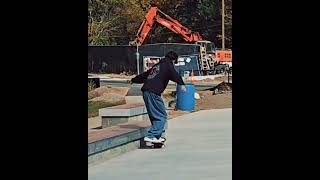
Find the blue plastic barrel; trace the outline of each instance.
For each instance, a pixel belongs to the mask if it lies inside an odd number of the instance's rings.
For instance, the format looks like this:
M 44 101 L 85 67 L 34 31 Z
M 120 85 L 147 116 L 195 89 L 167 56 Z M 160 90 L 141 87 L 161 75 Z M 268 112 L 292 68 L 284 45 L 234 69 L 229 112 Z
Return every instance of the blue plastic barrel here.
M 181 89 L 181 85 L 177 85 L 177 95 L 176 108 L 177 110 L 188 111 L 194 111 L 195 105 L 195 100 L 194 96 L 195 92 L 195 86 L 192 84 L 185 84 L 187 92 L 183 92 Z

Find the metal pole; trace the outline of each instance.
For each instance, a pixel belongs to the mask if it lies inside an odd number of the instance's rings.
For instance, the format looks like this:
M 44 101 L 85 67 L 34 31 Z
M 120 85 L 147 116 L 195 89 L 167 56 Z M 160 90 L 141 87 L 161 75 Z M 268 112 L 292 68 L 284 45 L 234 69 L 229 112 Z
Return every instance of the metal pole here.
M 138 47 L 138 43 L 137 46 L 136 56 L 137 66 L 137 74 L 140 74 L 139 69 L 139 56 Z
M 222 0 L 222 48 L 224 51 L 225 47 L 225 33 L 224 30 L 225 32 L 224 27 L 224 19 L 225 15 L 224 8 L 224 0 Z

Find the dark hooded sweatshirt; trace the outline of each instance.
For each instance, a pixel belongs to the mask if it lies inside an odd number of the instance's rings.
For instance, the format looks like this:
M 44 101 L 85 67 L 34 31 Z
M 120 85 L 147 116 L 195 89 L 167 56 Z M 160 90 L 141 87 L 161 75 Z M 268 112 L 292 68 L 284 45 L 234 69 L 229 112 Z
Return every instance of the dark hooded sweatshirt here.
M 134 83 L 144 83 L 144 84 L 141 89 L 143 91 L 149 91 L 154 93 L 160 96 L 167 86 L 169 81 L 170 80 L 179 84 L 180 85 L 184 85 L 184 83 L 182 79 L 176 71 L 172 62 L 172 60 L 166 57 L 147 71 L 137 76 L 130 80 Z

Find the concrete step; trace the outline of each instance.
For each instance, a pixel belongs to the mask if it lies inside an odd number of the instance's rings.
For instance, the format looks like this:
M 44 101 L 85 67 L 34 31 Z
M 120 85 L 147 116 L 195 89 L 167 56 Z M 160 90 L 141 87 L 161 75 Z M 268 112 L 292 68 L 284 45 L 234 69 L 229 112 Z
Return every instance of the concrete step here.
M 130 103 L 132 104 L 127 104 L 121 105 L 105 108 L 99 109 L 99 116 L 101 117 L 102 121 L 102 128 L 105 128 L 115 126 L 119 124 L 130 122 L 139 122 L 143 121 L 148 120 L 148 116 L 146 108 L 144 104 L 145 103 Z
M 149 121 L 145 121 L 141 122 L 129 123 L 122 124 L 117 127 L 110 127 L 98 130 L 88 130 L 88 166 L 92 166 L 100 163 L 117 156 L 135 149 L 139 148 L 141 143 L 140 140 L 145 137 L 150 126 L 151 125 Z

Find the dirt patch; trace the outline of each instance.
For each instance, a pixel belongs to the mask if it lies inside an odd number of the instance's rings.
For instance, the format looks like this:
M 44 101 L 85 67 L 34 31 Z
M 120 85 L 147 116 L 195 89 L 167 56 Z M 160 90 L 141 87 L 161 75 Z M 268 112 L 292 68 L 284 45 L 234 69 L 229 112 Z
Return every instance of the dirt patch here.
M 220 89 L 218 90 L 224 92 L 228 91 L 232 91 L 232 84 L 231 83 L 223 82 L 219 84 L 216 88 Z
M 196 100 L 196 111 L 201 110 L 217 109 L 228 108 L 232 108 L 232 92 L 224 93 L 222 94 L 212 95 L 211 96 L 209 92 L 205 92 L 202 98 L 198 100 Z M 207 96 L 205 93 L 208 93 Z M 212 91 L 211 92 L 212 94 Z
M 88 101 L 88 118 L 93 117 L 95 117 L 99 115 L 99 109 L 113 106 L 125 104 L 126 103 L 125 100 L 118 100 L 114 101 L 107 101 L 109 102 L 101 101 Z
M 200 96 L 201 99 L 197 100 L 196 101 L 195 107 L 195 111 L 204 110 L 215 109 L 232 108 L 232 92 L 226 92 L 219 94 L 215 95 L 214 96 L 213 91 L 197 91 L 197 92 Z M 168 119 L 170 119 L 183 115 L 190 113 L 190 112 L 183 111 L 177 110 L 178 111 L 173 110 L 169 110 L 168 113 Z M 174 102 L 170 107 L 174 108 L 175 104 Z M 171 98 L 173 97 L 168 95 L 170 94 L 167 95 Z
M 128 73 L 122 73 L 120 74 L 104 74 L 107 76 L 111 78 L 116 78 L 127 79 L 131 79 L 137 75 L 131 75 Z
M 223 82 L 219 84 L 216 86 L 216 87 L 208 89 L 208 90 L 213 91 L 213 93 L 214 95 L 224 93 L 232 92 L 232 83 Z
M 217 81 L 221 81 L 221 82 L 225 81 L 226 83 L 228 80 L 228 76 L 226 75 L 227 76 L 216 77 L 215 80 Z
M 111 103 L 121 101 L 125 101 L 125 96 L 120 95 L 115 93 L 104 93 L 102 96 L 96 97 L 92 99 L 88 100 L 91 101 L 96 101 L 94 102 L 98 101 L 109 102 Z
M 109 94 L 116 94 L 124 97 L 125 96 L 126 96 L 129 90 L 129 88 L 127 87 L 115 87 L 107 86 L 104 86 L 97 88 L 93 90 L 88 93 L 88 99 L 91 99 L 101 96 L 106 93 Z
M 197 91 L 197 92 L 200 96 L 200 98 L 205 98 L 209 96 L 212 96 L 213 95 L 213 91 L 208 91 L 210 90 L 206 91 Z
M 199 83 L 214 84 L 218 84 L 224 82 L 228 82 L 228 77 L 227 75 L 225 76 L 215 77 L 215 79 L 211 79 L 209 78 L 201 80 L 195 81 L 195 83 Z
M 104 86 L 99 88 L 98 88 L 88 93 L 88 117 L 93 117 L 98 116 L 98 113 L 99 109 L 112 106 L 125 104 L 126 103 L 125 96 L 130 88 L 124 87 L 112 87 Z

